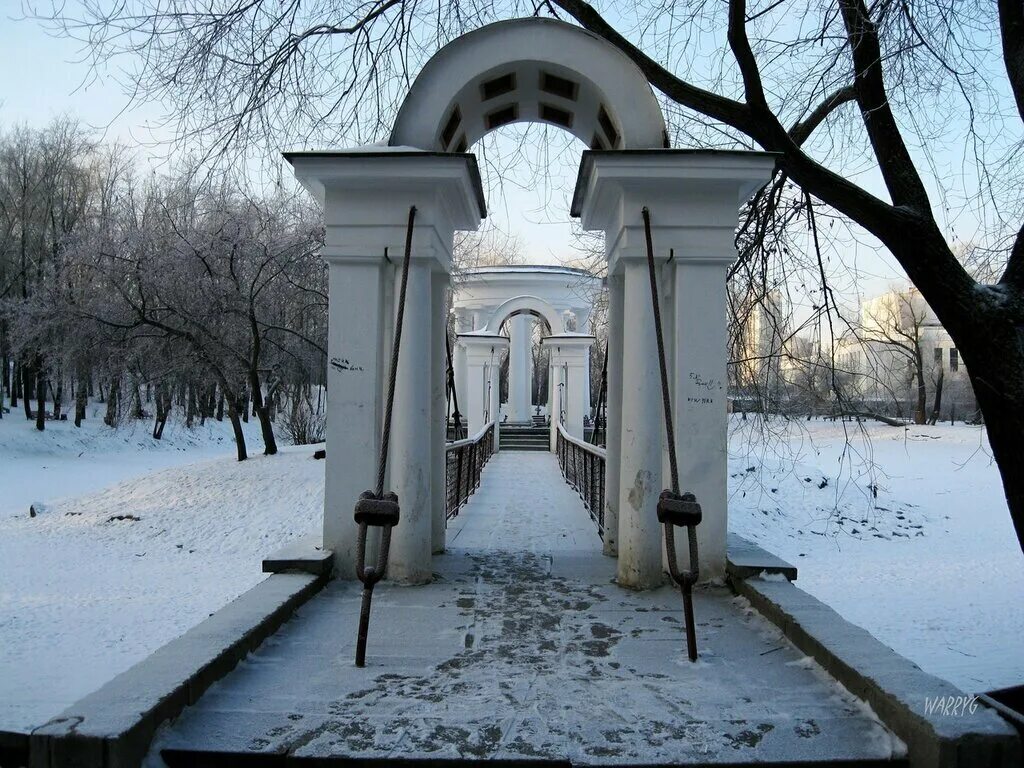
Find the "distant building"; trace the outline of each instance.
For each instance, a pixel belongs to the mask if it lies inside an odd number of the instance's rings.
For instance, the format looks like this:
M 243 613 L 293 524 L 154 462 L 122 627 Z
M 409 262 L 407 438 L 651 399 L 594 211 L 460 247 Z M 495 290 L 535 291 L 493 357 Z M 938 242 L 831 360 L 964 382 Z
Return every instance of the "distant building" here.
M 978 412 L 967 370 L 951 337 L 916 288 L 894 289 L 861 303 L 859 322 L 852 328 L 844 328 L 835 342 L 808 335 L 791 335 L 788 309 L 779 291 L 748 305 L 734 300 L 735 314 L 732 330 L 731 400 L 734 410 L 800 413 L 863 412 L 910 419 L 932 417 L 941 381 L 940 419 L 972 419 Z
M 732 325 L 730 381 L 734 406 L 744 410 L 776 410 L 784 396 L 782 385 L 781 368 L 783 362 L 783 353 L 789 331 L 789 315 L 788 306 L 780 291 L 774 290 L 762 297 L 752 298 L 733 298 L 734 321 Z
M 922 407 L 927 417 L 931 417 L 940 385 L 941 393 L 940 419 L 972 417 L 978 409 L 966 368 L 952 339 L 916 288 L 892 289 L 862 303 L 859 327 L 845 335 L 836 345 L 836 366 L 848 385 L 847 398 L 861 402 L 865 409 L 912 419 Z

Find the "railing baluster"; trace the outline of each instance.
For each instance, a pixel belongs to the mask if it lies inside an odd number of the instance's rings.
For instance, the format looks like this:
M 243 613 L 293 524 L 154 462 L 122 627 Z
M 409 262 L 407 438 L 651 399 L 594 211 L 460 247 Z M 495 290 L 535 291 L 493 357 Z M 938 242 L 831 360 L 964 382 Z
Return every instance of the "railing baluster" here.
M 456 516 L 460 509 L 479 486 L 483 467 L 493 453 L 493 421 L 473 437 L 449 443 L 446 448 L 445 472 L 446 492 L 446 517 L 450 519 Z
M 591 518 L 597 525 L 599 535 L 603 540 L 605 533 L 604 522 L 606 461 L 606 454 L 604 449 L 581 441 L 567 434 L 562 425 L 558 423 L 555 449 L 556 457 L 566 482 L 578 493 Z

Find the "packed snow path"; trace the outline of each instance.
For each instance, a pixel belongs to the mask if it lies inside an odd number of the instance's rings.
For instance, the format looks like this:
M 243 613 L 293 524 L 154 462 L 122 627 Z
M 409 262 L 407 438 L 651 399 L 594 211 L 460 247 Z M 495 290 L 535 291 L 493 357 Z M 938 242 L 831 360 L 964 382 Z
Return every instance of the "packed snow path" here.
M 693 665 L 684 657 L 679 594 L 668 587 L 645 593 L 625 592 L 613 583 L 615 561 L 602 556 L 596 530 L 575 493 L 566 486 L 551 453 L 497 453 L 484 471 L 481 487 L 448 530 L 449 552 L 435 558 L 435 582 L 410 589 L 383 583 L 375 594 L 366 669 L 353 665 L 360 585 L 337 580 L 158 738 L 148 760 L 151 765 L 201 764 L 202 752 L 215 761 L 244 752 L 318 758 L 446 759 L 543 759 L 599 764 L 846 760 L 886 759 L 902 747 L 889 732 L 781 637 L 780 633 L 722 588 L 698 590 L 696 608 L 701 659 Z

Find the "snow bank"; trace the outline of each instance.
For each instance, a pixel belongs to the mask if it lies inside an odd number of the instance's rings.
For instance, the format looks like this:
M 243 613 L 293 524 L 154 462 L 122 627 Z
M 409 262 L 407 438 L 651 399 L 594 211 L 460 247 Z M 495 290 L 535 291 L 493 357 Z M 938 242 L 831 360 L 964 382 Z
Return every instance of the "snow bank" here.
M 730 443 L 730 528 L 799 567 L 799 585 L 925 669 L 972 693 L 1024 682 L 1024 559 L 1015 536 L 1000 481 L 983 428 L 964 425 L 890 427 L 885 425 L 817 421 L 773 422 L 767 440 L 755 420 L 734 418 Z
M 261 559 L 290 540 L 319 531 L 323 501 L 323 462 L 312 459 L 313 446 L 286 448 L 276 457 L 257 456 L 241 464 L 232 458 L 233 446 L 227 443 L 228 456 L 126 480 L 85 496 L 48 503 L 46 511 L 31 519 L 27 505 L 9 504 L 6 480 L 0 516 L 0 729 L 26 729 L 40 724 L 192 626 L 264 578 Z M 111 463 L 126 462 L 129 473 L 142 466 L 131 461 L 133 436 L 121 435 L 126 445 L 93 463 L 99 484 L 110 481 Z M 53 433 L 52 453 L 67 449 L 68 441 L 90 437 Z M 39 483 L 25 483 L 25 493 L 38 497 Z M 52 466 L 46 451 L 38 452 L 38 466 Z M 0 458 L 6 477 L 12 458 Z M 55 478 L 65 477 L 66 468 L 54 467 Z M 181 455 L 195 458 L 195 449 Z

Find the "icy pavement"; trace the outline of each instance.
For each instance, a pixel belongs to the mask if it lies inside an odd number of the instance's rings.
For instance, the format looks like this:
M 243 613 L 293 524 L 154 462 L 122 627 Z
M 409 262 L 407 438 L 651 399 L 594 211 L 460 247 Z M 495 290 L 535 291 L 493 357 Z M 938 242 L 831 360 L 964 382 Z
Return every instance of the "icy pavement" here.
M 871 714 L 783 639 L 778 631 L 723 588 L 699 590 L 695 598 L 701 660 L 693 665 L 684 658 L 679 594 L 667 587 L 646 593 L 625 592 L 613 583 L 614 560 L 602 556 L 595 529 L 575 493 L 565 485 L 551 453 L 499 453 L 485 469 L 480 489 L 449 529 L 449 553 L 435 558 L 436 578 L 429 586 L 405 588 L 382 584 L 375 595 L 366 669 L 353 666 L 359 595 L 357 583 L 336 581 L 157 738 L 147 763 L 189 764 L 197 752 L 286 754 L 297 757 L 552 759 L 580 764 L 789 762 L 828 759 L 865 760 L 889 758 L 903 747 Z

